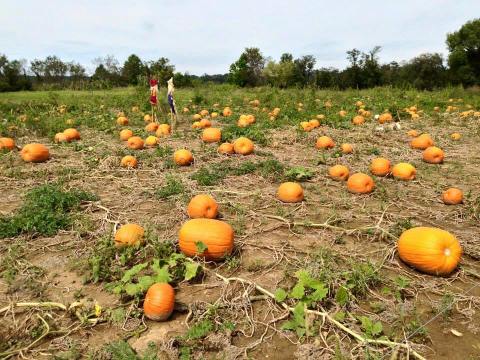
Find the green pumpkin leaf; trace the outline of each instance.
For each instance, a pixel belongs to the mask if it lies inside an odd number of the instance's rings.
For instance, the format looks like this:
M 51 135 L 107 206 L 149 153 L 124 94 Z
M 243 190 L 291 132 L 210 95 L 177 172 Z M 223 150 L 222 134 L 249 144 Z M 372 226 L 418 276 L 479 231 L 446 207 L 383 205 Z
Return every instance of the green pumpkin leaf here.
M 148 266 L 148 262 L 144 263 L 141 263 L 134 266 L 130 269 L 125 272 L 121 280 L 124 283 L 130 282 L 133 277 L 139 273 Z
M 335 298 L 336 302 L 340 304 L 339 305 L 343 306 L 347 304 L 349 300 L 349 293 L 347 289 L 345 287 L 341 286 L 337 291 Z
M 154 277 L 154 282 L 164 283 L 168 283 L 172 281 L 171 277 L 169 273 L 169 269 L 168 265 L 165 265 L 161 268 L 155 269 L 155 273 L 156 273 Z
M 189 280 L 193 278 L 197 275 L 198 270 L 200 266 L 198 263 L 186 262 L 185 267 L 185 272 L 184 279 L 188 281 Z
M 291 297 L 295 299 L 301 299 L 303 298 L 305 294 L 305 290 L 304 286 L 300 283 L 297 283 L 292 290 L 290 294 Z
M 155 281 L 153 277 L 151 276 L 144 276 L 139 278 L 138 285 L 142 292 L 146 291 L 149 287 L 155 283 Z
M 286 291 L 284 289 L 280 288 L 278 289 L 277 289 L 274 295 L 275 295 L 275 300 L 279 302 L 283 302 L 286 299 L 287 295 Z
M 203 254 L 207 249 L 208 251 L 208 247 L 203 242 L 199 241 L 200 242 L 195 242 L 196 247 L 198 254 Z
M 124 289 L 127 294 L 131 296 L 134 296 L 140 293 L 141 293 L 141 291 L 140 287 L 136 284 L 129 283 L 125 285 Z

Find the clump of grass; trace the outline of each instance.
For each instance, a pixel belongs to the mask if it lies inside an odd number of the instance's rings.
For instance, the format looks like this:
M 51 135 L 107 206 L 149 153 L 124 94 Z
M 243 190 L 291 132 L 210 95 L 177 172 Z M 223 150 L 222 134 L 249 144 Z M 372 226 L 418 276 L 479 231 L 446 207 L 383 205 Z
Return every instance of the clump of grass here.
M 265 129 L 261 129 L 258 125 L 253 125 L 248 127 L 242 128 L 237 126 L 235 123 L 231 125 L 227 126 L 222 129 L 222 140 L 231 142 L 235 140 L 240 137 L 247 137 L 255 143 L 261 145 L 266 145 L 268 141 L 266 135 Z
M 166 199 L 172 196 L 184 193 L 185 189 L 185 187 L 181 180 L 171 175 L 167 175 L 165 185 L 156 191 L 156 196 L 161 199 Z
M 96 195 L 80 190 L 73 190 L 65 191 L 57 184 L 49 184 L 36 187 L 28 192 L 23 205 L 15 214 L 8 216 L 0 217 L 0 238 L 5 238 L 17 236 L 21 234 L 28 234 L 50 236 L 56 234 L 59 230 L 68 228 L 73 222 L 73 218 L 72 213 L 77 210 L 82 201 L 93 201 L 97 199 Z

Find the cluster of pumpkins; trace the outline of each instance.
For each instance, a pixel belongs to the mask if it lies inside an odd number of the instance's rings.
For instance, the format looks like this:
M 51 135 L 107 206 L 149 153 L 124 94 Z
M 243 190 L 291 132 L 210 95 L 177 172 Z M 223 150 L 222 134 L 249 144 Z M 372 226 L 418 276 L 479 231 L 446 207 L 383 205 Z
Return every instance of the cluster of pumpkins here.
M 178 242 L 180 250 L 188 257 L 199 257 L 211 261 L 219 261 L 232 253 L 234 245 L 234 231 L 230 224 L 217 219 L 218 215 L 218 204 L 209 194 L 200 194 L 193 197 L 187 206 L 187 213 L 190 219 L 181 226 L 178 235 Z M 155 321 L 162 321 L 168 319 L 173 312 L 175 299 L 175 292 L 172 286 L 166 283 L 155 283 L 147 291 L 143 306 L 145 317 Z M 121 226 L 116 232 L 114 239 L 116 247 L 135 246 L 143 245 L 145 238 L 145 232 L 142 226 L 132 223 Z M 199 243 L 203 244 L 204 250 L 199 251 Z

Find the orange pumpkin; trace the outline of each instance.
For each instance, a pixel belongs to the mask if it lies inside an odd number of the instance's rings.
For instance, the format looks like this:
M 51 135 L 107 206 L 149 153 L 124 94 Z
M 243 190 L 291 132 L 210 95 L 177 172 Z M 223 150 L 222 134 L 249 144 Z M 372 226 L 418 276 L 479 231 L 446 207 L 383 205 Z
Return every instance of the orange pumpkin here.
M 397 244 L 398 252 L 400 259 L 409 265 L 423 272 L 434 275 L 448 275 L 456 268 L 461 258 L 462 252 L 461 245 L 454 235 L 442 229 L 430 227 L 415 227 L 404 232 L 400 237 Z
M 210 115 L 211 118 L 213 119 L 218 117 L 218 113 L 216 112 L 212 112 Z
M 20 153 L 23 160 L 27 162 L 32 162 L 36 163 L 43 162 L 49 159 L 50 156 L 48 148 L 44 144 L 32 143 L 24 146 Z
M 144 236 L 145 232 L 143 227 L 137 224 L 131 223 L 123 225 L 116 231 L 114 239 L 116 248 L 128 246 L 135 246 L 143 244 L 145 240 Z
M 206 194 L 200 194 L 193 197 L 189 203 L 187 208 L 187 212 L 190 218 L 206 218 L 213 219 L 217 217 L 218 213 L 218 205 L 216 201 L 210 196 Z
M 318 138 L 316 142 L 316 148 L 319 149 L 329 149 L 334 147 L 335 145 L 333 139 L 327 136 L 322 136 Z
M 451 135 L 451 139 L 454 140 L 459 140 L 461 138 L 461 134 L 459 133 L 452 133 Z
M 194 121 L 198 121 L 203 117 L 199 114 L 194 114 L 192 117 L 192 118 Z
M 203 128 L 207 128 L 211 126 L 211 121 L 207 119 L 201 119 L 199 123 L 200 127 Z
M 407 135 L 414 138 L 419 136 L 418 132 L 416 130 L 412 129 L 413 130 L 409 130 L 407 133 Z
M 315 119 L 313 119 L 309 121 L 310 126 L 313 128 L 317 128 L 321 125 L 320 124 L 319 120 Z
M 325 115 L 323 114 L 318 114 L 317 116 L 316 114 L 316 119 L 320 120 L 324 120 L 325 119 Z
M 137 136 L 131 136 L 127 141 L 127 146 L 131 149 L 137 150 L 142 149 L 143 149 L 144 145 L 144 143 L 143 139 Z
M 222 114 L 224 117 L 228 117 L 232 115 L 232 111 L 230 107 L 225 107 L 222 112 Z
M 209 111 L 205 109 L 201 110 L 199 114 L 203 117 L 205 117 L 209 115 Z
M 129 129 L 124 129 L 120 131 L 120 140 L 125 141 L 126 141 L 133 136 L 133 131 Z
M 0 139 L 0 150 L 6 150 L 10 151 L 14 149 L 15 147 L 15 142 L 12 138 L 2 137 Z
M 123 116 L 119 116 L 117 119 L 117 124 L 121 126 L 129 125 L 128 124 L 129 122 L 127 117 Z
M 254 152 L 254 143 L 249 139 L 245 137 L 241 137 L 234 141 L 234 149 L 235 153 L 243 155 L 248 155 Z
M 433 146 L 431 146 L 424 150 L 423 155 L 423 160 L 428 163 L 435 164 L 439 164 L 443 162 L 444 158 L 444 152 L 440 148 Z
M 54 138 L 55 143 L 61 143 L 68 142 L 68 139 L 66 135 L 62 132 L 63 133 L 57 133 Z
M 285 182 L 280 185 L 277 191 L 277 198 L 283 202 L 289 203 L 293 203 L 300 202 L 304 199 L 304 192 L 302 187 L 300 184 L 293 182 Z
M 364 116 L 360 115 L 355 116 L 352 120 L 352 123 L 355 125 L 360 125 L 365 123 L 365 119 Z
M 341 145 L 341 149 L 343 154 L 349 154 L 353 153 L 353 147 L 352 145 L 348 143 L 345 143 Z
M 135 157 L 130 155 L 126 155 L 128 156 L 124 156 L 121 160 L 121 166 L 127 168 L 136 168 L 137 166 L 137 161 Z
M 157 131 L 159 125 L 157 123 L 153 122 L 150 123 L 145 126 L 145 131 L 154 133 L 155 132 Z
M 398 179 L 409 181 L 414 179 L 416 175 L 416 170 L 414 166 L 408 163 L 398 163 L 393 167 L 392 172 L 393 176 Z
M 433 139 L 431 138 L 429 134 L 423 134 L 411 140 L 410 145 L 413 149 L 417 149 L 424 150 L 429 147 L 434 145 Z
M 200 129 L 201 127 L 200 123 L 199 121 L 195 121 L 192 125 L 192 127 L 191 125 L 192 129 Z
M 160 124 L 157 129 L 156 134 L 157 137 L 161 137 L 170 135 L 171 131 L 171 126 L 168 124 Z
M 378 119 L 379 123 L 382 124 L 393 121 L 393 118 L 391 114 L 392 113 L 386 112 L 382 114 L 381 114 Z
M 340 117 L 345 117 L 347 114 L 348 113 L 344 110 L 340 110 L 338 114 L 339 114 Z
M 391 171 L 391 164 L 389 160 L 384 158 L 376 158 L 371 161 L 370 168 L 371 173 L 377 176 L 384 176 L 388 175 Z
M 300 123 L 300 125 L 303 129 L 304 131 L 309 132 L 313 130 L 314 128 L 311 123 L 307 121 L 304 121 Z
M 158 141 L 159 141 L 157 137 L 155 136 L 148 136 L 145 140 L 145 146 L 150 147 L 154 147 L 158 145 Z
M 180 149 L 174 152 L 174 160 L 177 165 L 184 166 L 190 165 L 193 161 L 193 157 L 192 153 L 188 150 L 184 149 Z
M 463 193 L 460 189 L 456 188 L 450 188 L 443 192 L 442 197 L 443 202 L 448 205 L 454 205 L 459 204 L 463 202 Z
M 228 143 L 222 143 L 218 148 L 218 153 L 223 154 L 232 154 L 235 152 L 234 149 L 234 145 L 230 143 L 226 142 Z
M 369 175 L 362 173 L 356 173 L 348 178 L 347 184 L 347 188 L 350 192 L 358 194 L 366 194 L 372 192 L 375 186 L 373 179 Z
M 346 166 L 342 165 L 335 165 L 331 167 L 330 167 L 328 171 L 330 177 L 335 180 L 340 181 L 344 181 L 348 179 L 349 175 L 349 170 Z
M 64 130 L 64 132 L 63 132 L 66 137 L 68 142 L 75 140 L 80 140 L 81 137 L 79 132 L 75 129 L 73 128 L 71 128 Z
M 167 283 L 155 283 L 149 287 L 146 294 L 143 306 L 145 316 L 151 320 L 156 321 L 163 321 L 168 319 L 172 313 L 174 309 L 175 295 L 174 289 Z
M 204 129 L 202 135 L 202 141 L 209 143 L 217 142 L 221 141 L 221 129 L 217 128 L 213 128 L 209 127 L 211 128 Z
M 144 117 L 144 122 L 149 123 L 153 121 L 153 120 L 150 114 L 145 114 Z
M 188 256 L 198 256 L 203 257 L 208 260 L 219 260 L 232 253 L 234 242 L 234 233 L 233 229 L 228 223 L 214 219 L 198 218 L 200 219 L 192 219 L 183 224 L 179 232 L 179 246 L 181 251 Z M 197 246 L 201 243 L 208 248 L 200 253 Z

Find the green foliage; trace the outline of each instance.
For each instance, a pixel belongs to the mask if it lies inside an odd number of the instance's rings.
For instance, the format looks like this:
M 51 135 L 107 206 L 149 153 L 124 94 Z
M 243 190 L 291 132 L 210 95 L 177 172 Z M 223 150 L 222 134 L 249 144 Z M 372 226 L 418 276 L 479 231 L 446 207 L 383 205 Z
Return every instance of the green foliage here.
M 359 318 L 361 322 L 361 327 L 363 330 L 367 338 L 375 338 L 379 337 L 382 333 L 383 331 L 383 327 L 381 322 L 375 322 L 368 317 L 364 316 L 362 316 Z
M 21 208 L 14 215 L 0 217 L 0 238 L 4 238 L 16 236 L 22 234 L 26 234 L 50 236 L 56 234 L 58 230 L 65 229 L 72 225 L 72 213 L 78 209 L 82 201 L 93 201 L 97 199 L 95 195 L 83 191 L 75 190 L 64 191 L 58 184 L 49 184 L 37 187 L 29 191 Z
M 185 192 L 185 187 L 182 182 L 181 179 L 174 177 L 173 175 L 167 174 L 166 178 L 166 182 L 165 185 L 158 189 L 155 194 L 158 198 L 162 199 L 166 199 L 173 196 L 181 194 Z
M 314 176 L 314 172 L 312 170 L 299 166 L 298 167 L 294 167 L 289 169 L 285 172 L 285 179 L 289 181 L 298 181 L 300 182 L 309 180 Z
M 157 355 L 157 347 L 153 342 L 149 343 L 147 348 L 145 351 L 143 356 L 138 355 L 126 341 L 122 340 L 118 340 L 107 344 L 101 349 L 97 351 L 89 353 L 88 359 L 93 360 L 105 360 L 109 359 L 116 360 L 160 360 Z

